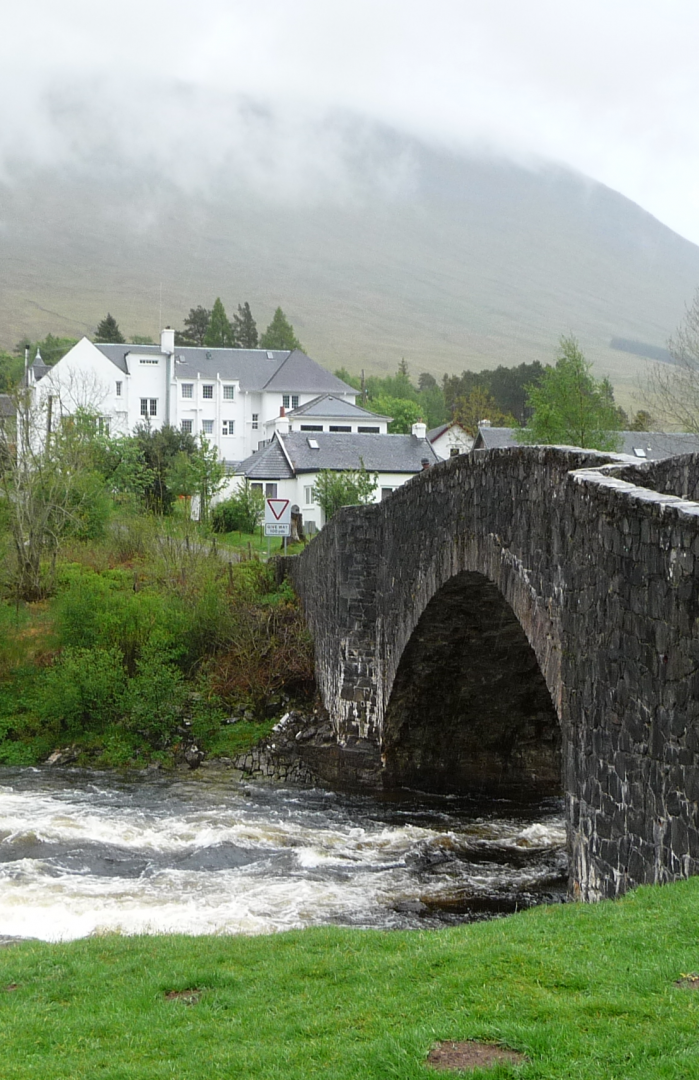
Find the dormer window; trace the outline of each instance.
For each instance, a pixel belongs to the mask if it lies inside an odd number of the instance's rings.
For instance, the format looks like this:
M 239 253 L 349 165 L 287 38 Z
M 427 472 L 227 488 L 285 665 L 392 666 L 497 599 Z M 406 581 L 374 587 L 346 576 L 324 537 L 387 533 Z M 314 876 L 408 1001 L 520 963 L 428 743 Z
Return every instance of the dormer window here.
M 283 405 L 285 409 L 288 408 L 296 409 L 299 405 L 299 395 L 294 395 L 285 394 L 283 397 Z

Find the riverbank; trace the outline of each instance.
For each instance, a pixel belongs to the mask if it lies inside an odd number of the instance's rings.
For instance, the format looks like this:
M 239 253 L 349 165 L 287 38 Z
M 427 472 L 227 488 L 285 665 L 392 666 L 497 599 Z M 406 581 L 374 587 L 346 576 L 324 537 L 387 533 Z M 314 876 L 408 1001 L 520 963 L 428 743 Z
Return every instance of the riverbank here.
M 473 1039 L 500 1042 L 525 1053 L 529 1061 L 521 1066 L 504 1065 L 486 1075 L 543 1080 L 688 1080 L 699 1075 L 699 995 L 683 977 L 699 969 L 696 927 L 699 904 L 698 879 L 658 888 L 643 888 L 617 902 L 537 908 L 507 919 L 432 932 L 365 932 L 328 928 L 260 937 L 98 937 L 61 945 L 26 942 L 0 949 L 0 1010 L 3 1035 L 2 1077 L 6 1080 L 40 1077 L 55 1080 L 154 1080 L 174 1076 L 181 1080 L 243 1080 L 337 1080 L 425 1080 L 425 1056 L 436 1041 Z

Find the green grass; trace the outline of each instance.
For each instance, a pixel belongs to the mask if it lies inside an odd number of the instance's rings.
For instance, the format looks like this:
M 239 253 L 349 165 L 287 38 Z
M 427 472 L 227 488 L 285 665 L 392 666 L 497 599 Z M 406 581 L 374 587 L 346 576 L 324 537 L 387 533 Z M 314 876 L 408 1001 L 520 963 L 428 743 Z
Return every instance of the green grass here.
M 1 1077 L 10 1078 L 136 1080 L 223 1078 L 306 1080 L 319 1077 L 335 1080 L 426 1080 L 424 1058 L 435 1040 L 475 1038 L 502 1042 L 527 1054 L 530 1062 L 520 1067 L 502 1066 L 481 1076 L 574 1080 L 691 1080 L 699 1075 L 699 994 L 673 985 L 682 974 L 699 969 L 699 879 L 660 888 L 643 888 L 619 902 L 540 908 L 504 920 L 435 932 L 381 933 L 328 928 L 263 937 L 99 937 L 61 945 L 26 943 L 0 951 Z M 203 992 L 197 1004 L 165 999 L 166 992 L 196 988 Z

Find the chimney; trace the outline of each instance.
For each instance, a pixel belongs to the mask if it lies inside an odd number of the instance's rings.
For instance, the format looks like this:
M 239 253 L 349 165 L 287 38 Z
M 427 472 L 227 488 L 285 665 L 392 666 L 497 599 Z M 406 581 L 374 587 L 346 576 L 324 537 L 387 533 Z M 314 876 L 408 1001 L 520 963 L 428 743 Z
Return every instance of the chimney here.
M 280 408 L 280 414 L 275 420 L 275 431 L 280 434 L 288 434 L 290 429 L 289 426 L 289 422 L 283 404 Z
M 426 424 L 420 421 L 412 424 L 412 434 L 419 439 L 425 439 L 427 432 Z
M 421 466 L 423 471 L 425 471 L 429 469 L 431 464 L 428 458 L 422 458 L 421 461 Z
M 478 426 L 484 428 L 490 428 L 491 426 L 491 421 L 487 419 L 484 419 L 479 422 Z
M 161 352 L 167 355 L 173 355 L 175 350 L 175 344 L 174 340 L 175 336 L 175 331 L 168 326 L 161 331 Z

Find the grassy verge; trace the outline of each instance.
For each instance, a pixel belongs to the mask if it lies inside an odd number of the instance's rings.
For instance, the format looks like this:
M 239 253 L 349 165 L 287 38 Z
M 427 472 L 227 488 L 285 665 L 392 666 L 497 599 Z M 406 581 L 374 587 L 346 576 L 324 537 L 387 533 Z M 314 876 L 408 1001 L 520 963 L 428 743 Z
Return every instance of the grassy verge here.
M 520 1067 L 499 1066 L 487 1076 L 579 1080 L 691 1080 L 699 1075 L 699 993 L 673 985 L 682 974 L 699 969 L 698 915 L 699 879 L 671 886 L 641 889 L 618 903 L 540 908 L 504 920 L 435 932 L 379 933 L 328 928 L 266 937 L 101 937 L 60 945 L 25 943 L 0 951 L 0 1009 L 4 1044 L 0 1072 L 3 1078 L 138 1080 L 232 1078 L 251 1080 L 371 1080 L 375 1078 L 426 1079 L 424 1059 L 434 1041 L 475 1038 L 503 1042 L 527 1054 L 530 1060 Z M 166 999 L 168 991 L 201 990 L 197 1003 Z

